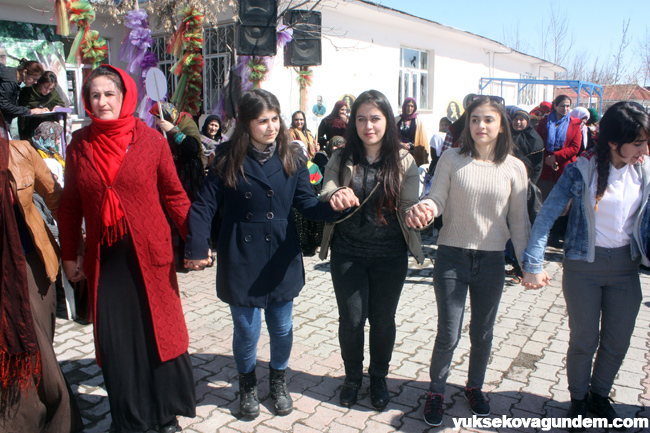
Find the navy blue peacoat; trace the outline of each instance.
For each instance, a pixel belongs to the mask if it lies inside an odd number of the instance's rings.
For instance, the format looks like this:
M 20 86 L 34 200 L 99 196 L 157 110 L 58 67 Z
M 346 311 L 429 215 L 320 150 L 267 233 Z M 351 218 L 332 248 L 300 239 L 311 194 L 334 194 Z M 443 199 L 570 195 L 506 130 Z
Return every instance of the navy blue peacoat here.
M 211 222 L 219 206 L 223 206 L 224 214 L 217 245 L 217 296 L 229 305 L 266 308 L 269 303 L 292 300 L 298 295 L 304 284 L 304 270 L 298 232 L 292 213 L 292 206 L 309 220 L 334 221 L 342 214 L 333 210 L 328 202 L 319 202 L 313 192 L 306 163 L 301 161 L 297 172 L 290 176 L 284 172 L 281 160 L 276 152 L 269 161 L 261 165 L 249 155 L 244 159 L 243 169 L 245 178 L 239 173 L 237 188 L 226 187 L 219 176 L 213 172 L 207 176 L 197 199 L 192 205 L 188 221 L 185 258 L 190 259 L 203 259 L 207 257 Z M 228 142 L 220 146 L 227 147 Z

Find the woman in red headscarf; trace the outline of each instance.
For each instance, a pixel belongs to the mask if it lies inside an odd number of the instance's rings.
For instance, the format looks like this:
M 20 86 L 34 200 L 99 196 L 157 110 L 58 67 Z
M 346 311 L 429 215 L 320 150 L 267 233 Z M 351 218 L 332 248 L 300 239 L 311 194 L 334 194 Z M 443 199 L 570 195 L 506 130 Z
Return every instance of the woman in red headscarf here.
M 345 137 L 346 126 L 348 121 L 347 112 L 348 107 L 345 101 L 341 100 L 336 102 L 330 114 L 322 120 L 318 128 L 318 143 L 320 148 L 324 149 L 331 138 L 335 136 L 341 136 Z
M 169 146 L 161 135 L 133 116 L 137 101 L 136 83 L 123 70 L 106 65 L 94 70 L 85 82 L 82 91 L 86 111 L 93 123 L 73 134 L 66 161 L 66 183 L 59 211 L 61 248 L 64 269 L 71 280 L 78 280 L 87 275 L 93 312 L 97 360 L 102 368 L 112 416 L 111 432 L 157 430 L 166 433 L 176 432 L 178 416 L 195 417 L 195 395 L 191 361 L 187 352 L 189 339 L 181 305 L 173 258 L 170 229 L 161 202 L 184 236 L 187 230 L 186 219 L 190 202 L 178 178 Z M 82 262 L 79 234 L 82 218 L 86 224 L 86 243 Z

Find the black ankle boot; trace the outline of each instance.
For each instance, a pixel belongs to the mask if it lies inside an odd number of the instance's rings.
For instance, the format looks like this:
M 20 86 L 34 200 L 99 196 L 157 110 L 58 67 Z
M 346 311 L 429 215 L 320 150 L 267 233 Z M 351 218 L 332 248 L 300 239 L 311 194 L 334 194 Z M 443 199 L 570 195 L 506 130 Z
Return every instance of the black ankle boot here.
M 242 417 L 252 418 L 256 418 L 260 413 L 257 389 L 257 380 L 255 370 L 245 374 L 239 374 L 240 396 L 240 412 Z
M 293 403 L 287 387 L 286 378 L 286 370 L 276 370 L 270 367 L 270 395 L 274 402 L 274 408 L 277 415 L 284 416 L 292 412 L 293 408 Z
M 580 400 L 572 398 L 569 409 L 567 412 L 566 417 L 572 420 L 580 417 L 584 420 L 587 414 L 587 404 L 585 399 Z M 568 430 L 574 432 L 581 432 L 585 430 L 583 427 L 575 427 L 571 426 Z
M 388 403 L 390 399 L 389 393 L 387 388 L 386 379 L 378 376 L 370 375 L 370 392 L 371 402 L 374 407 L 380 411 L 384 409 Z
M 353 379 L 346 377 L 342 388 L 340 394 L 340 402 L 341 406 L 346 407 L 350 407 L 354 405 L 357 401 L 357 397 L 359 389 L 362 383 L 362 378 L 357 379 Z
M 610 402 L 613 400 L 607 396 L 602 396 L 595 393 L 590 390 L 586 398 L 587 404 L 587 409 L 594 414 L 601 418 L 607 418 L 608 423 L 612 424 L 616 418 L 619 418 L 617 413 L 613 408 Z M 624 426 L 623 427 L 615 428 L 615 430 L 625 430 Z

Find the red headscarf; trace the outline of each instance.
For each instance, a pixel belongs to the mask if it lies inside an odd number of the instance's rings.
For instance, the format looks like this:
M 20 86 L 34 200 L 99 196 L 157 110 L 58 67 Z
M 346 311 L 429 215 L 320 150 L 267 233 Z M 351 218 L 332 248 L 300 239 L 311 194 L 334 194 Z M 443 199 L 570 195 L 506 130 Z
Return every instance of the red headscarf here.
M 108 187 L 103 206 L 102 223 L 102 241 L 110 245 L 124 234 L 127 229 L 123 210 L 118 195 L 111 187 L 126 154 L 127 148 L 134 138 L 136 119 L 133 115 L 136 109 L 138 93 L 136 83 L 124 70 L 108 65 L 102 65 L 113 70 L 120 75 L 126 89 L 120 113 L 118 119 L 108 120 L 99 119 L 92 114 L 90 101 L 84 97 L 84 107 L 91 120 L 89 141 L 92 145 L 95 164 L 104 182 Z

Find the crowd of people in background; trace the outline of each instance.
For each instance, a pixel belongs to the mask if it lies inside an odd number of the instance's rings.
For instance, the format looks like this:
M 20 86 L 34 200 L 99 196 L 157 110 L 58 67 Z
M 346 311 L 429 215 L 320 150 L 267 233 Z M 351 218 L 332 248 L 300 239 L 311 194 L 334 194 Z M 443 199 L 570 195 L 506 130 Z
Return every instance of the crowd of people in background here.
M 73 283 L 87 281 L 97 360 L 102 369 L 112 417 L 111 433 L 155 430 L 165 433 L 180 431 L 177 416 L 195 417 L 196 401 L 188 337 L 176 274 L 215 265 L 217 297 L 230 306 L 241 417 L 251 419 L 260 415 L 257 373 L 257 348 L 264 316 L 271 340 L 269 387 L 275 413 L 283 417 L 294 409 L 286 377 L 293 341 L 292 307 L 305 282 L 303 256 L 330 257 L 331 279 L 339 317 L 338 337 L 345 378 L 339 394 L 340 406 L 354 407 L 364 376 L 365 323 L 369 323 L 369 393 L 372 405 L 382 411 L 391 401 L 386 382 L 396 336 L 395 316 L 408 269 L 409 255 L 424 263 L 421 232 L 432 225 L 438 233 L 432 285 L 439 311 L 423 420 L 436 427 L 444 420 L 444 393 L 454 351 L 459 344 L 467 296 L 471 306 L 469 368 L 464 392 L 473 415 L 488 416 L 491 408 L 481 389 L 491 354 L 493 330 L 504 285 L 516 283 L 534 291 L 551 282 L 542 265 L 547 245 L 565 248 L 563 287 L 569 320 L 567 375 L 571 399 L 568 418 L 585 417 L 589 412 L 612 421 L 617 415 L 608 398 L 629 344 L 641 300 L 638 265 L 648 263 L 650 172 L 648 157 L 650 117 L 638 103 L 618 102 L 601 115 L 595 109 L 578 106 L 565 94 L 528 111 L 497 96 L 469 94 L 449 108 L 429 141 L 415 98 L 405 97 L 397 116 L 385 94 L 373 89 L 337 100 L 328 116 L 320 96 L 310 112 L 294 111 L 287 126 L 277 97 L 266 90 L 254 89 L 241 95 L 233 129 L 217 115 L 208 115 L 200 128 L 193 117 L 165 100 L 152 107 L 153 128 L 136 117 L 137 85 L 125 71 L 107 64 L 94 69 L 83 84 L 82 94 L 88 125 L 73 133 L 69 143 L 54 110 L 66 105 L 57 90 L 57 76 L 34 61 L 22 61 L 16 69 L 0 63 L 0 120 L 1 254 L 0 427 L 9 432 L 82 431 L 81 413 L 53 350 L 57 277 Z M 20 141 L 11 139 L 8 128 L 16 117 Z M 316 117 L 319 121 L 314 135 L 307 122 Z

